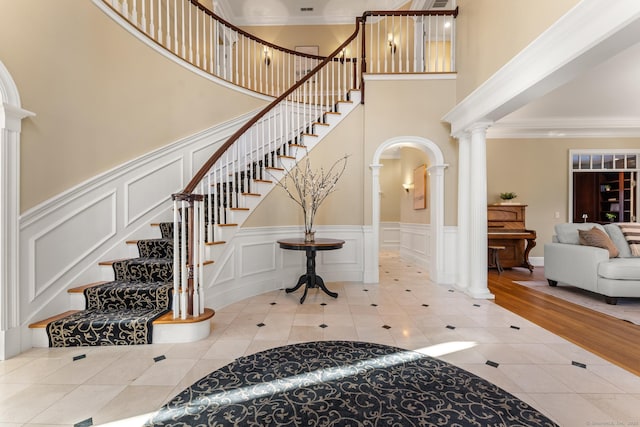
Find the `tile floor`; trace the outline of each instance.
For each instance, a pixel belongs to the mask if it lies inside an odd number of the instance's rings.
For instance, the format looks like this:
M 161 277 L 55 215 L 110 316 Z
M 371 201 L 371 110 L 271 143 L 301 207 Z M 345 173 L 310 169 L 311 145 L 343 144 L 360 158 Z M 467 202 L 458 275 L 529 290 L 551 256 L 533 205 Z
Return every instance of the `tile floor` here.
M 0 364 L 0 427 L 29 426 L 88 426 L 108 423 L 113 426 L 141 425 L 148 415 L 191 383 L 239 356 L 290 343 L 314 340 L 363 340 L 423 351 L 468 370 L 496 384 L 537 408 L 562 426 L 639 426 L 640 420 L 640 378 L 550 333 L 486 300 L 473 300 L 447 287 L 430 284 L 424 271 L 388 252 L 381 257 L 380 284 L 331 283 L 327 286 L 341 295 L 335 300 L 315 290 L 311 290 L 303 306 L 298 303 L 301 290 L 293 294 L 276 291 L 254 297 L 219 310 L 212 321 L 213 331 L 209 338 L 197 343 L 100 348 L 34 349 Z

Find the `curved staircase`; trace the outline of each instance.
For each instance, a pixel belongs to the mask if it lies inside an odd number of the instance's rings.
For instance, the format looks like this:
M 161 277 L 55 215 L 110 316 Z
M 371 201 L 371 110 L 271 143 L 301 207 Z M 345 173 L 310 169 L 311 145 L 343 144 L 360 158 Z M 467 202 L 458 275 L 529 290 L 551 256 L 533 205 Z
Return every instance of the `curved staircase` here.
M 107 0 L 92 0 L 115 20 L 123 20 L 170 54 L 196 68 L 256 92 L 275 97 L 272 102 L 232 135 L 205 163 L 181 192 L 173 195 L 173 222 L 159 223 L 160 237 L 128 242 L 137 246 L 138 257 L 99 263 L 111 270 L 112 279 L 70 289 L 70 306 L 77 309 L 31 324 L 33 346 L 120 345 L 195 341 L 208 336 L 213 310 L 206 308 L 206 292 L 216 279 L 220 268 L 208 260 L 224 258 L 227 245 L 249 214 L 295 164 L 302 159 L 342 120 L 361 103 L 363 84 L 362 76 L 367 68 L 364 32 L 367 16 L 370 20 L 371 46 L 386 48 L 386 44 L 373 37 L 373 27 L 394 21 L 394 12 L 368 13 L 357 19 L 354 33 L 327 57 L 300 54 L 257 39 L 216 16 L 194 0 L 184 0 L 179 10 L 151 9 L 149 14 L 136 7 L 137 1 Z M 424 25 L 428 12 L 403 17 L 408 24 L 413 19 Z M 373 54 L 381 73 L 380 62 L 383 57 L 386 71 L 387 55 Z M 205 37 L 218 42 L 200 48 L 199 41 Z M 276 56 L 266 63 L 263 57 L 269 48 Z M 165 20 L 175 19 L 163 32 L 158 26 Z M 458 11 L 446 11 L 434 15 L 456 15 Z M 424 72 L 425 60 L 414 60 Z M 243 58 L 245 45 L 254 47 Z M 247 75 L 247 87 L 242 70 L 254 70 Z M 176 29 L 179 22 L 183 29 L 181 35 Z M 235 48 L 235 62 L 224 59 L 232 57 Z M 273 73 L 273 67 L 278 64 L 280 71 Z

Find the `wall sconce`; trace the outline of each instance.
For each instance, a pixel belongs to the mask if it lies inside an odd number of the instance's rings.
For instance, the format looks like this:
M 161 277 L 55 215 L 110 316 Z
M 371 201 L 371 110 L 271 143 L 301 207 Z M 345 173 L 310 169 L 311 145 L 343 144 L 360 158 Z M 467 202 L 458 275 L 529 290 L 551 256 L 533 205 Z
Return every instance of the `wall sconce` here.
M 269 53 L 269 48 L 265 46 L 264 49 L 263 53 L 264 57 L 264 62 L 267 67 L 270 66 L 271 60 Z
M 340 63 L 344 63 L 346 55 L 346 48 L 344 48 L 338 56 Z
M 392 55 L 396 53 L 397 47 L 394 41 L 394 37 L 392 33 L 389 33 L 388 38 L 388 44 L 390 52 Z
M 404 190 L 408 193 L 410 189 L 414 188 L 413 187 L 413 184 L 407 183 L 403 183 L 402 186 Z

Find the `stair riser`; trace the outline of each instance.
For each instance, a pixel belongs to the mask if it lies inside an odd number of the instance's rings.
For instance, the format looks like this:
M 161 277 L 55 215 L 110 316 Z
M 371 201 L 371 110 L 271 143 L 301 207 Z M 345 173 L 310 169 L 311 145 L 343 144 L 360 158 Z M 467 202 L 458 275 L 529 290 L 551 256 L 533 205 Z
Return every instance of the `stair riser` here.
M 183 343 L 199 341 L 207 337 L 210 333 L 210 326 L 211 324 L 209 320 L 200 322 L 173 324 L 154 324 L 153 329 L 153 343 Z M 36 348 L 45 348 L 49 347 L 49 339 L 47 335 L 46 328 L 35 328 L 30 330 L 32 331 L 32 346 Z

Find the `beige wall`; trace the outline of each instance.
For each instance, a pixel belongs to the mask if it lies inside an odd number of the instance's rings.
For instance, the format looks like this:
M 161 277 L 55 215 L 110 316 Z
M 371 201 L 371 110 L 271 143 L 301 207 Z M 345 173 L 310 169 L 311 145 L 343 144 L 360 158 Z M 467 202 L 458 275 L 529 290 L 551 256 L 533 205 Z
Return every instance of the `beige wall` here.
M 0 1 L 0 58 L 13 77 L 20 92 L 23 107 L 36 113 L 37 117 L 24 120 L 21 147 L 21 212 L 26 210 L 100 173 L 141 155 L 216 124 L 225 122 L 265 103 L 214 84 L 166 59 L 122 29 L 89 1 L 66 0 L 46 1 L 28 0 Z
M 430 206 L 428 200 L 429 191 L 427 191 L 427 209 L 414 209 L 414 188 L 408 192 L 403 192 L 400 205 L 401 213 L 401 223 L 416 224 L 430 224 Z M 403 182 L 412 183 L 415 188 L 414 172 L 416 168 L 422 165 L 429 165 L 429 160 L 425 152 L 414 148 L 405 147 L 401 149 L 401 174 Z
M 400 207 L 401 201 L 405 196 L 405 192 L 402 187 L 402 172 L 400 159 L 382 159 L 380 163 L 384 166 L 380 169 L 380 221 L 385 222 L 400 222 Z
M 366 81 L 365 128 L 365 163 L 369 165 L 377 148 L 392 138 L 404 136 L 414 136 L 427 139 L 438 145 L 444 156 L 444 162 L 450 165 L 444 172 L 445 182 L 445 225 L 457 225 L 457 142 L 449 137 L 449 126 L 440 120 L 455 104 L 455 80 L 417 80 L 413 81 Z M 365 174 L 365 224 L 371 224 L 371 173 L 367 170 Z
M 459 14 L 456 22 L 457 38 L 457 51 L 456 56 L 458 76 L 457 100 L 460 101 L 486 80 L 569 10 L 579 2 L 579 0 L 458 0 Z
M 569 221 L 568 215 L 569 193 L 569 149 L 592 149 L 639 148 L 640 138 L 616 139 L 595 139 L 559 139 L 491 140 L 487 141 L 487 169 L 488 203 L 499 202 L 499 193 L 512 191 L 518 194 L 516 201 L 528 205 L 526 213 L 526 227 L 537 231 L 537 246 L 533 249 L 531 256 L 543 257 L 543 244 L 551 241 L 554 224 Z M 559 212 L 559 219 L 555 218 L 555 212 Z
M 317 212 L 315 225 L 363 225 L 363 174 L 365 170 L 362 147 L 363 108 L 359 106 L 353 112 L 327 135 L 318 146 L 312 150 L 310 159 L 313 168 L 317 169 L 321 167 L 328 168 L 337 160 L 345 154 L 349 156 L 346 169 L 337 186 L 337 190 L 328 196 Z M 276 187 L 249 216 L 242 227 L 282 226 L 287 225 L 304 224 L 301 208 L 289 198 L 281 188 Z

